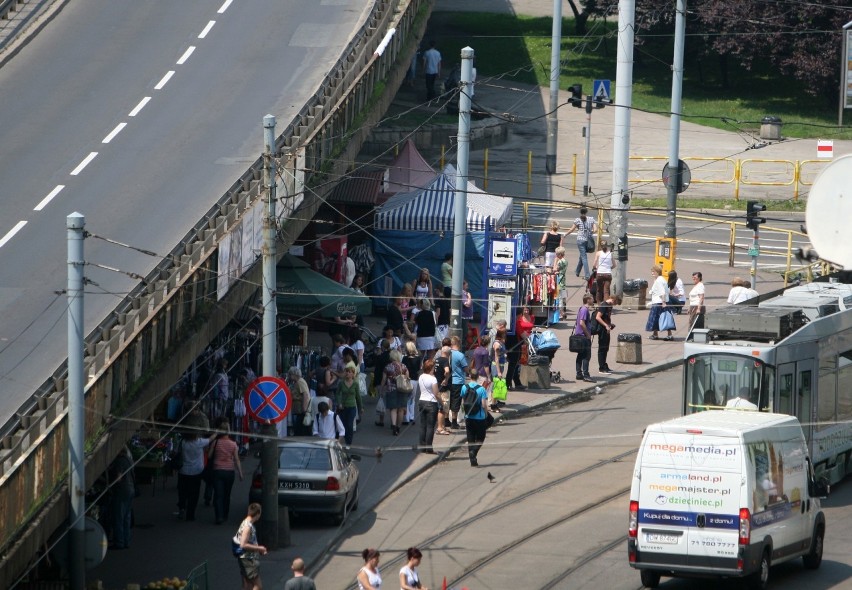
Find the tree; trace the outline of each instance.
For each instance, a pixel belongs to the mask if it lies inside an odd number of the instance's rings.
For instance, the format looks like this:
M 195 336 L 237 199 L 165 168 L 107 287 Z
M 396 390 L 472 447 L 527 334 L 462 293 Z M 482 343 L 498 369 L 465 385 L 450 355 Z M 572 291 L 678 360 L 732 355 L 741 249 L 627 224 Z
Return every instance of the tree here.
M 587 31 L 587 23 L 590 17 L 606 17 L 611 13 L 613 6 L 610 2 L 601 6 L 597 0 L 585 0 L 582 12 L 578 8 L 579 0 L 567 0 L 574 16 L 575 24 L 575 34 L 579 36 L 585 35 Z

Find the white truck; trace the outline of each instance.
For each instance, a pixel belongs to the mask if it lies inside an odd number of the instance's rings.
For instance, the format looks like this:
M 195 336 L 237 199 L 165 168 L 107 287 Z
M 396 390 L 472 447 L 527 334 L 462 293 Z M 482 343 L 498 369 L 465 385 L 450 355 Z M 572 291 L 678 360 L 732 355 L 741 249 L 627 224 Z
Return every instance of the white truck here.
M 800 423 L 794 416 L 753 411 L 729 410 L 700 412 L 649 426 L 645 432 L 634 469 L 629 508 L 628 555 L 630 566 L 640 570 L 642 585 L 656 589 L 662 576 L 746 578 L 751 588 L 766 589 L 771 565 L 802 557 L 806 568 L 815 569 L 821 564 L 826 522 L 818 499 L 827 495 L 827 484 L 816 481 Z

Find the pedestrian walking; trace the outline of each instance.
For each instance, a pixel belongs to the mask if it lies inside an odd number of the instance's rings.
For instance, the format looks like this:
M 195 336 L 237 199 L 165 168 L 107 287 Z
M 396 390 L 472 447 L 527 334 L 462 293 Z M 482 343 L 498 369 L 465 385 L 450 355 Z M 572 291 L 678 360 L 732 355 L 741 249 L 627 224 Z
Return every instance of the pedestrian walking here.
M 612 272 L 616 265 L 615 259 L 607 241 L 602 239 L 599 244 L 599 248 L 595 255 L 593 266 L 596 270 L 596 302 L 599 303 L 603 302 L 609 297 L 612 280 Z
M 566 319 L 568 310 L 567 306 L 568 294 L 567 269 L 567 262 L 565 259 L 566 251 L 563 246 L 558 246 L 555 253 L 556 257 L 552 268 L 555 275 L 558 289 L 557 294 L 557 299 L 556 304 L 559 311 L 559 319 L 562 320 Z
M 407 398 L 404 416 L 402 421 L 403 425 L 412 424 L 416 423 L 417 405 L 417 401 L 419 398 L 419 377 L 421 373 L 424 357 L 423 355 L 419 354 L 415 343 L 410 341 L 405 343 L 405 356 L 401 359 L 408 371 L 408 375 L 411 383 L 412 389 Z
M 577 231 L 576 240 L 579 256 L 577 265 L 575 270 L 575 274 L 578 278 L 582 269 L 584 275 L 584 280 L 587 284 L 591 275 L 588 260 L 586 244 L 589 238 L 594 239 L 594 234 L 597 232 L 595 220 L 587 217 L 588 209 L 585 207 L 581 207 L 579 216 L 574 221 L 572 226 L 565 235 L 565 237 Z
M 423 364 L 422 372 L 418 378 L 419 397 L 418 401 L 419 421 L 419 436 L 420 452 L 434 455 L 433 444 L 440 404 L 438 383 L 435 374 L 435 361 L 428 359 Z
M 436 44 L 434 40 L 430 40 L 428 50 L 423 53 L 423 62 L 427 96 L 427 100 L 431 100 L 437 96 L 435 89 L 435 83 L 441 72 L 442 58 L 441 54 L 436 48 Z
M 395 437 L 400 434 L 400 424 L 405 414 L 406 405 L 410 391 L 400 391 L 397 384 L 397 378 L 401 377 L 408 380 L 408 370 L 405 365 L 401 362 L 402 357 L 399 350 L 394 350 L 390 352 L 390 362 L 386 365 L 382 379 L 381 387 L 384 394 L 385 407 L 389 411 L 392 433 Z
M 577 354 L 575 363 L 576 371 L 576 381 L 596 382 L 589 374 L 589 362 L 591 358 L 591 333 L 590 329 L 591 309 L 593 298 L 590 294 L 583 295 L 583 304 L 578 311 L 573 332 L 574 336 L 582 336 L 585 340 L 583 348 Z
M 208 461 L 212 461 L 214 494 L 213 501 L 216 525 L 221 524 L 227 520 L 229 515 L 232 488 L 237 475 L 242 482 L 244 478 L 239 455 L 238 445 L 230 436 L 229 424 L 227 419 L 221 419 L 217 426 L 218 433 L 212 445 Z
M 379 568 L 380 553 L 377 549 L 371 548 L 362 550 L 362 556 L 365 565 L 360 569 L 357 575 L 358 586 L 359 590 L 380 590 L 382 583 L 381 574 Z
M 609 294 L 604 301 L 593 313 L 598 326 L 598 358 L 599 372 L 602 374 L 612 374 L 613 372 L 608 365 L 607 361 L 607 357 L 610 345 L 611 333 L 615 326 L 611 320 L 611 315 L 615 301 L 615 296 Z
M 451 343 L 450 366 L 451 375 L 450 385 L 450 410 L 449 415 L 452 429 L 459 429 L 459 416 L 461 405 L 461 390 L 464 384 L 468 365 L 465 355 L 460 350 L 461 344 L 459 336 L 451 336 Z
M 668 285 L 666 281 L 662 276 L 662 266 L 656 265 L 651 268 L 652 280 L 652 285 L 649 294 L 651 298 L 651 307 L 645 329 L 653 333 L 649 338 L 653 340 L 658 340 L 659 322 L 662 311 L 666 308 L 668 299 Z M 671 330 L 667 330 L 668 334 L 665 340 L 672 340 Z
M 311 400 L 309 387 L 302 375 L 301 369 L 294 365 L 288 370 L 287 379 L 287 383 L 291 394 L 293 410 L 293 432 L 295 436 L 310 436 L 311 432 L 310 427 L 304 425 L 305 416 L 310 412 Z
M 291 567 L 294 577 L 288 580 L 285 584 L 283 590 L 316 590 L 316 585 L 312 578 L 305 575 L 305 564 L 302 558 L 296 557 L 292 563 Z
M 435 377 L 438 384 L 439 398 L 439 405 L 436 429 L 435 432 L 439 435 L 449 435 L 451 434 L 447 427 L 449 424 L 449 413 L 451 381 L 450 358 L 452 350 L 448 344 L 439 349 L 439 355 L 434 359 L 435 365 Z
M 547 268 L 553 267 L 557 256 L 556 251 L 558 247 L 562 246 L 563 237 L 559 231 L 559 223 L 553 220 L 550 225 L 550 229 L 542 235 L 540 243 L 544 248 L 545 264 Z
M 705 286 L 703 282 L 703 276 L 701 272 L 695 272 L 692 274 L 693 286 L 689 294 L 689 333 L 694 329 L 699 329 L 704 327 L 704 314 L 706 313 L 705 300 Z
M 669 291 L 667 303 L 671 308 L 672 313 L 680 314 L 682 309 L 686 302 L 686 297 L 683 282 L 678 276 L 676 270 L 671 270 L 668 275 L 667 284 Z
M 415 318 L 416 345 L 418 350 L 422 351 L 425 358 L 432 356 L 437 348 L 436 336 L 438 321 L 432 308 L 430 300 L 425 298 L 420 300 L 418 306 L 420 309 Z
M 462 388 L 461 394 L 464 400 L 465 427 L 470 465 L 478 468 L 478 454 L 486 438 L 487 422 L 487 392 L 484 387 L 477 382 L 479 376 L 475 369 L 471 369 L 468 381 Z M 468 403 L 468 399 L 476 394 L 473 403 Z
M 400 586 L 401 590 L 429 590 L 420 581 L 418 569 L 422 559 L 422 552 L 416 547 L 407 548 L 406 557 L 407 555 L 407 564 L 400 569 Z
M 205 448 L 209 445 L 211 439 L 198 437 L 196 433 L 189 433 L 184 435 L 180 445 L 180 451 L 182 455 L 182 465 L 178 473 L 178 510 L 175 514 L 179 518 L 194 521 L 200 493 L 204 463 Z
M 129 549 L 131 539 L 132 503 L 136 493 L 136 486 L 133 465 L 132 455 L 129 449 L 125 446 L 111 465 L 110 472 L 112 483 L 110 491 L 110 497 L 112 520 L 112 542 L 108 548 L 115 550 Z
M 260 518 L 262 509 L 259 503 L 252 503 L 248 506 L 247 515 L 240 525 L 232 541 L 233 552 L 238 561 L 239 570 L 242 580 L 242 590 L 262 590 L 262 583 L 260 575 L 260 556 L 267 555 L 267 548 L 258 543 L 255 525 Z
M 345 434 L 345 428 L 340 418 L 334 412 L 330 411 L 329 404 L 321 401 L 318 405 L 318 412 L 313 421 L 313 435 L 322 439 L 337 440 Z
M 355 429 L 355 423 L 357 415 L 363 414 L 363 408 L 360 391 L 360 387 L 356 377 L 357 373 L 357 368 L 354 363 L 349 362 L 345 367 L 343 380 L 339 383 L 337 391 L 337 411 L 345 431 L 344 438 L 346 446 L 352 446 Z

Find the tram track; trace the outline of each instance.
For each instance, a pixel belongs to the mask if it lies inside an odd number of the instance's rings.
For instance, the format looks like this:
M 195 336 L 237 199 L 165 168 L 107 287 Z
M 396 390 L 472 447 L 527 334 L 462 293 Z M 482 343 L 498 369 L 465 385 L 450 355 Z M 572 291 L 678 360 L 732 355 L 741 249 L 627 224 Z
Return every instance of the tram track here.
M 476 522 L 504 511 L 517 508 L 519 504 L 565 483 L 615 463 L 619 463 L 636 453 L 637 449 L 631 449 L 572 471 L 565 475 L 553 479 L 478 512 L 474 515 L 459 520 L 436 533 L 420 540 L 415 545 L 421 549 L 435 547 L 438 543 L 454 533 L 462 531 Z M 595 506 L 612 500 L 629 492 L 628 487 L 591 502 L 537 528 L 523 536 L 532 539 L 560 524 L 586 513 Z M 383 561 L 383 568 L 388 568 L 392 571 L 405 562 L 405 554 L 400 554 Z M 310 565 L 314 571 L 321 570 L 331 558 L 334 550 L 325 553 L 317 563 Z M 379 511 L 386 499 L 375 506 L 374 511 Z M 523 540 L 514 540 L 514 544 L 523 544 Z M 492 552 L 491 562 L 499 552 Z M 332 545 L 343 539 L 341 535 Z M 346 585 L 346 589 L 354 588 L 354 585 Z M 363 514 L 358 520 L 367 516 Z M 484 567 L 484 562 L 479 568 Z M 405 491 L 401 489 L 397 493 Z M 357 525 L 358 521 L 352 524 Z

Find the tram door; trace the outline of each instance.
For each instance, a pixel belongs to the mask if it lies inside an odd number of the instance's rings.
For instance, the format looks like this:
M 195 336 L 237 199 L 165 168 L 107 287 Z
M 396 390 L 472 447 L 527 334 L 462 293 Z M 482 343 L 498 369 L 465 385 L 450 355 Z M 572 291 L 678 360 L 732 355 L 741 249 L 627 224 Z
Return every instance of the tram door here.
M 807 441 L 811 441 L 812 424 L 814 420 L 812 409 L 813 405 L 813 361 L 809 359 L 793 363 L 786 363 L 779 366 L 778 373 L 778 402 L 774 411 L 797 416 L 801 424 Z

